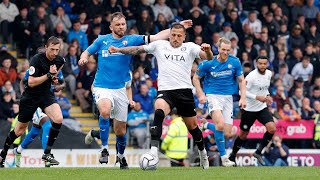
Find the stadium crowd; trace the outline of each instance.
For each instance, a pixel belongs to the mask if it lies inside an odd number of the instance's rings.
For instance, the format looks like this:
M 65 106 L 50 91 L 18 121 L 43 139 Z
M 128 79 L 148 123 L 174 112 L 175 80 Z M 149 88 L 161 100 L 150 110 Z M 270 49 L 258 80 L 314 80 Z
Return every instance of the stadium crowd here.
M 92 112 L 93 107 L 91 87 L 96 72 L 96 57 L 91 57 L 88 64 L 84 67 L 78 67 L 79 55 L 100 35 L 110 33 L 110 14 L 121 11 L 127 17 L 128 34 L 141 34 L 145 35 L 154 34 L 169 27 L 174 22 L 190 18 L 193 22 L 193 27 L 188 30 L 187 40 L 200 45 L 205 42 L 211 45 L 213 53 L 217 54 L 217 42 L 220 37 L 226 37 L 232 41 L 232 54 L 240 59 L 245 75 L 255 68 L 255 58 L 259 55 L 269 57 L 269 68 L 274 74 L 270 91 L 274 102 L 269 108 L 273 115 L 275 121 L 293 121 L 308 120 L 313 121 L 320 126 L 319 118 L 320 112 L 320 0 L 314 0 L 223 0 L 91 0 L 2 0 L 0 7 L 0 28 L 2 44 L 0 48 L 0 76 L 1 98 L 0 119 L 12 122 L 17 114 L 13 107 L 20 98 L 20 89 L 19 85 L 29 67 L 28 60 L 18 64 L 17 59 L 8 51 L 7 43 L 13 45 L 18 52 L 17 57 L 29 59 L 36 53 L 39 47 L 43 47 L 47 39 L 53 35 L 60 38 L 63 43 L 60 53 L 67 61 L 62 71 L 67 84 L 67 99 L 62 94 L 57 94 L 57 99 L 64 110 L 64 118 L 69 118 L 68 110 L 70 106 L 69 99 L 76 99 L 83 112 Z M 132 64 L 132 89 L 135 100 L 142 106 L 131 110 L 129 118 L 151 118 L 154 112 L 153 103 L 157 93 L 157 60 L 152 56 L 145 53 L 136 56 Z M 312 140 L 287 140 L 282 141 L 291 148 L 320 148 L 320 143 Z M 194 94 L 199 119 L 204 118 L 209 118 L 206 105 L 201 104 Z M 240 110 L 237 105 L 239 99 L 238 95 L 234 95 L 234 118 L 239 118 Z M 255 139 L 248 142 L 247 147 L 256 148 Z M 193 75 L 200 60 L 196 60 L 192 71 Z

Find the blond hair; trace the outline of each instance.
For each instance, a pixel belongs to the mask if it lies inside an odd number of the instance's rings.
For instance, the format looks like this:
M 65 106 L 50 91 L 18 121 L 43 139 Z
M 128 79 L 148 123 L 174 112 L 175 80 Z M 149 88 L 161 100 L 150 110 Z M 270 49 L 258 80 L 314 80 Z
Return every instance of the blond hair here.
M 230 40 L 223 37 L 221 37 L 220 39 L 219 37 L 218 43 L 218 47 L 221 47 L 222 42 L 223 43 L 227 44 L 231 44 L 231 41 Z

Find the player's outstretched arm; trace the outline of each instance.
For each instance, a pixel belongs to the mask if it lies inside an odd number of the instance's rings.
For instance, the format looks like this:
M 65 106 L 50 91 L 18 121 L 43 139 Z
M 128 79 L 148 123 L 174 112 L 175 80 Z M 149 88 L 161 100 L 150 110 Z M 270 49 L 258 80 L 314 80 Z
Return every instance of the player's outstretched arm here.
M 202 46 L 201 47 L 200 58 L 203 59 L 209 60 L 213 59 L 213 52 L 212 52 L 210 44 L 204 43 L 200 45 Z
M 110 46 L 108 50 L 111 53 L 120 53 L 133 55 L 137 55 L 143 53 L 145 53 L 146 52 L 144 48 L 142 47 L 144 46 L 133 46 L 121 48 L 113 47 L 115 46 Z
M 196 90 L 196 94 L 199 100 L 200 104 L 205 104 L 206 102 L 206 97 L 201 86 L 200 79 L 202 78 L 196 73 L 195 73 L 192 80 L 193 82 L 194 87 L 195 85 Z
M 244 78 L 244 77 L 243 73 L 242 75 L 238 76 L 238 80 L 240 92 L 241 97 L 239 101 L 239 105 L 243 110 L 246 106 L 246 82 Z
M 86 49 L 82 54 L 81 53 L 80 60 L 78 62 L 79 65 L 82 66 L 83 66 L 83 65 L 88 63 L 88 61 L 90 54 Z
M 166 29 L 166 30 L 161 31 L 158 33 L 154 35 L 150 35 L 150 42 L 153 42 L 159 40 L 165 40 L 169 38 L 170 33 L 170 29 Z M 180 24 L 184 26 L 187 29 L 191 27 L 192 27 L 193 23 L 192 20 L 183 20 L 185 21 L 181 21 Z

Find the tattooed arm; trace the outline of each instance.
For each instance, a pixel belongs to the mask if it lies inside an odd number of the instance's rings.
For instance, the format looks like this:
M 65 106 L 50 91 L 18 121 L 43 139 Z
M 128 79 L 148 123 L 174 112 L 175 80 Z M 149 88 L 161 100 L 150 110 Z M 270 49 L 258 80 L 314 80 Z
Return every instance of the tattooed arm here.
M 133 46 L 129 47 L 119 48 L 112 46 L 111 45 L 108 49 L 109 52 L 112 53 L 120 53 L 133 55 L 137 55 L 143 53 L 145 53 L 146 52 L 143 47 L 144 46 Z

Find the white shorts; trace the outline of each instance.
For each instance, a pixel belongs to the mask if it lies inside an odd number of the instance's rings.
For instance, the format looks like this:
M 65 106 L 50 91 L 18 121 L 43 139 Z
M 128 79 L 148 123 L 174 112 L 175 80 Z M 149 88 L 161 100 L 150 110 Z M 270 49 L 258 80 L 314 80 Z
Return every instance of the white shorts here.
M 41 108 L 38 107 L 36 111 L 33 116 L 32 120 L 33 124 L 40 125 L 40 121 L 45 117 L 47 117 L 47 116 L 46 114 L 42 112 Z
M 112 107 L 110 115 L 110 118 L 113 118 L 119 121 L 126 122 L 127 122 L 127 118 L 129 101 L 127 96 L 126 93 L 126 89 L 124 88 L 118 89 L 114 89 L 100 88 L 94 87 L 92 93 L 93 91 L 93 95 L 96 105 L 102 99 L 109 99 L 111 102 Z
M 217 110 L 221 110 L 224 118 L 224 122 L 227 124 L 229 124 L 233 125 L 233 97 L 230 95 L 222 95 L 208 94 L 206 95 L 207 97 L 209 113 L 211 114 L 212 111 Z

